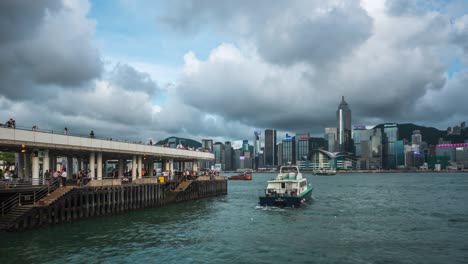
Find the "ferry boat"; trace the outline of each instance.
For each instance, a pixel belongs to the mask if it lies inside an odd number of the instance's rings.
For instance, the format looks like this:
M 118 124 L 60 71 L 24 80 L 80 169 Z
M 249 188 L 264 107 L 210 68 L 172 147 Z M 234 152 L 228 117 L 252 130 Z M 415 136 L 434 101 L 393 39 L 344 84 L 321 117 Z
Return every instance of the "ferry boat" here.
M 242 174 L 234 175 L 227 178 L 230 180 L 252 180 L 252 176 L 250 171 L 248 171 Z
M 336 174 L 336 171 L 331 169 L 325 169 L 321 168 L 319 169 L 314 169 L 313 172 L 314 175 L 331 176 Z
M 268 181 L 267 188 L 265 191 L 264 196 L 259 197 L 259 204 L 262 206 L 293 207 L 299 207 L 306 201 L 311 199 L 312 189 L 313 189 L 311 185 L 307 183 L 307 179 L 302 177 L 302 174 L 297 166 L 288 166 L 281 166 L 280 171 L 276 178 L 276 179 Z

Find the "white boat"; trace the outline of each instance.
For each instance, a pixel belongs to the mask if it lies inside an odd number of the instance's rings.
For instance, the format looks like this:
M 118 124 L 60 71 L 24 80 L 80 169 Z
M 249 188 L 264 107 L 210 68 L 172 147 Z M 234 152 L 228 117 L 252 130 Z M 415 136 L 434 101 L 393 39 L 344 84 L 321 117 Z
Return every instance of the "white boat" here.
M 330 169 L 326 169 L 320 168 L 318 169 L 314 169 L 313 172 L 314 175 L 320 175 L 329 176 L 334 175 L 336 174 L 336 170 Z
M 267 187 L 265 190 L 264 196 L 259 197 L 259 204 L 262 206 L 293 207 L 298 207 L 306 201 L 311 199 L 312 189 L 313 189 L 311 185 L 307 183 L 307 179 L 302 177 L 302 173 L 299 170 L 298 166 L 281 166 L 280 171 L 276 178 L 273 180 L 268 181 Z

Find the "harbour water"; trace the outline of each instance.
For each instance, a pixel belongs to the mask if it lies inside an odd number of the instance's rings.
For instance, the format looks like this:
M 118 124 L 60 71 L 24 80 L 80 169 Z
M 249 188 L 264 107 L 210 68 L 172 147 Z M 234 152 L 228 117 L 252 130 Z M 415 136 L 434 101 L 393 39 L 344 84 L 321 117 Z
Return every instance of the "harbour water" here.
M 260 263 L 466 263 L 468 259 L 468 174 L 454 173 L 425 173 L 410 174 L 397 173 L 393 174 L 339 174 L 335 176 L 315 176 L 304 174 L 314 186 L 313 202 L 304 208 L 294 209 L 265 208 L 257 206 L 258 198 L 268 179 L 274 178 L 275 174 L 253 174 L 253 181 L 230 181 L 228 195 L 166 206 L 161 208 L 145 209 L 112 216 L 100 217 L 25 232 L 0 234 L 0 263 Z

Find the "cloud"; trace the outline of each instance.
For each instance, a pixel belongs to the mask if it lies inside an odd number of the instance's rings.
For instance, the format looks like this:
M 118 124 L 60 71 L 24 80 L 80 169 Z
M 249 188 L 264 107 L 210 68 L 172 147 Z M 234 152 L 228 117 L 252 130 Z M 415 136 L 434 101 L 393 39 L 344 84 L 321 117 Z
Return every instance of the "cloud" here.
M 450 5 L 419 6 L 419 1 L 411 2 L 374 0 L 370 1 L 335 0 L 326 2 L 320 1 L 176 1 L 163 5 L 165 15 L 157 21 L 178 31 L 181 42 L 199 32 L 202 37 L 215 30 L 221 44 L 211 47 L 207 55 L 196 47 L 179 56 L 184 59 L 180 79 L 160 82 L 164 71 L 145 62 L 112 59 L 104 67 L 101 57 L 132 58 L 131 54 L 111 55 L 95 47 L 96 21 L 89 18 L 90 4 L 86 1 L 59 1 L 36 1 L 29 6 L 20 1 L 3 1 L 0 5 L 0 110 L 5 120 L 13 116 L 19 125 L 62 130 L 66 125 L 70 132 L 86 135 L 91 129 L 99 136 L 139 141 L 162 139 L 170 135 L 197 139 L 210 138 L 220 141 L 250 138 L 255 129 L 275 128 L 282 132 L 310 132 L 321 136 L 324 127 L 336 126 L 336 111 L 342 95 L 350 105 L 353 115 L 353 124 L 375 124 L 383 122 L 411 122 L 445 128 L 448 122 L 461 122 L 467 110 L 462 99 L 466 97 L 468 45 L 468 15 L 451 11 Z M 461 68 L 447 75 L 451 62 L 461 60 Z M 178 76 L 179 70 L 171 68 L 172 75 Z M 11 25 L 18 25 L 14 32 Z
M 124 89 L 132 91 L 141 91 L 149 95 L 153 95 L 157 93 L 162 91 L 148 73 L 143 72 L 139 72 L 132 67 L 126 64 L 118 63 L 110 73 L 109 80 L 115 85 Z
M 2 21 L 0 28 L 1 32 L 0 51 L 0 73 L 1 91 L 3 95 L 11 99 L 41 99 L 56 92 L 57 88 L 76 88 L 100 76 L 102 69 L 102 64 L 98 50 L 94 47 L 93 40 L 95 22 L 85 18 L 89 8 L 89 3 L 81 1 L 35 1 L 26 5 L 21 1 L 2 1 L 0 10 Z M 18 25 L 18 31 L 12 32 L 9 28 L 13 26 Z
M 248 41 L 252 41 L 263 58 L 272 63 L 289 65 L 300 62 L 307 62 L 321 67 L 325 64 L 333 63 L 348 53 L 352 52 L 355 47 L 362 43 L 370 36 L 372 28 L 372 20 L 356 1 L 344 1 L 325 3 L 321 1 L 252 1 L 231 2 L 217 1 L 175 1 L 169 14 L 160 19 L 173 28 L 184 31 L 195 30 L 202 25 L 216 25 L 219 31 L 227 30 Z
M 464 22 L 458 22 L 456 32 L 446 16 L 436 12 L 407 12 L 405 17 L 391 13 L 381 12 L 370 13 L 361 11 L 372 18 L 372 34 L 360 38 L 358 24 L 350 24 L 352 48 L 347 49 L 340 39 L 332 37 L 338 32 L 331 32 L 329 38 L 325 37 L 317 54 L 314 45 L 304 45 L 302 51 L 297 47 L 299 41 L 288 47 L 277 44 L 292 34 L 302 35 L 306 40 L 308 35 L 291 29 L 285 34 L 271 34 L 271 50 L 277 48 L 277 56 L 288 54 L 282 64 L 265 54 L 264 46 L 257 41 L 267 29 L 273 32 L 287 32 L 278 25 L 257 29 L 252 45 L 224 43 L 213 49 L 206 60 L 199 59 L 193 51 L 185 55 L 184 75 L 177 89 L 182 101 L 202 112 L 215 114 L 229 121 L 239 121 L 251 127 L 272 127 L 285 131 L 310 131 L 319 135 L 325 126 L 336 126 L 336 109 L 343 94 L 353 110 L 353 124 L 362 124 L 388 122 L 425 122 L 430 125 L 446 125 L 444 121 L 434 118 L 430 119 L 422 110 L 430 99 L 435 103 L 438 97 L 448 93 L 467 94 L 460 86 L 447 81 L 447 71 L 450 61 L 457 57 L 457 49 L 463 45 L 453 47 L 452 34 L 462 35 Z M 343 55 L 328 54 L 328 48 L 337 46 L 343 49 Z M 320 19 L 306 26 L 305 31 L 320 28 Z M 267 8 L 272 17 L 262 17 L 267 21 L 276 20 L 278 11 L 274 12 Z M 337 17 L 346 18 L 352 10 L 339 9 L 342 13 Z M 320 67 L 314 62 L 333 61 L 333 67 L 327 67 L 326 63 Z M 203 6 L 203 12 L 197 11 L 206 19 L 209 8 Z M 455 116 L 459 111 L 440 111 L 446 115 Z M 292 22 L 279 15 L 279 20 L 294 24 L 295 18 L 291 18 Z M 325 9 L 325 17 L 334 16 L 329 13 L 336 9 Z M 356 33 L 360 41 L 352 41 Z M 311 57 L 293 55 L 301 53 Z M 324 23 L 329 20 L 322 18 Z

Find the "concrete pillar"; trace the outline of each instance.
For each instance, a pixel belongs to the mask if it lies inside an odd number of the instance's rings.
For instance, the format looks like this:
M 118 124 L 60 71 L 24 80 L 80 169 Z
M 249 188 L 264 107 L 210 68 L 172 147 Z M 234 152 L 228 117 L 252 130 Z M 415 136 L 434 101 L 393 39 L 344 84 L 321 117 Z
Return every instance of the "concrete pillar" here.
M 107 172 L 107 160 L 108 159 L 104 158 L 102 160 L 103 165 L 102 172 L 103 177 L 106 178 L 108 177 Z
M 98 180 L 102 180 L 102 170 L 103 172 L 102 165 L 103 165 L 102 160 L 102 152 L 98 152 L 97 155 L 97 178 Z
M 39 185 L 39 157 L 37 156 L 32 156 L 31 159 L 32 165 L 31 169 L 32 177 L 32 184 L 35 185 Z
M 89 166 L 91 178 L 94 179 L 95 177 L 95 152 L 91 152 L 90 154 L 89 161 Z
M 79 157 L 77 159 L 77 171 L 79 171 L 83 169 L 82 159 L 83 158 Z
M 23 177 L 24 179 L 24 154 L 22 153 L 15 153 L 15 160 L 17 160 L 17 165 L 16 163 L 17 169 L 17 177 L 22 179 Z
M 170 177 L 170 180 L 174 180 L 174 166 L 173 168 L 174 163 L 172 159 L 169 159 L 168 166 L 169 164 L 168 168 Z
M 24 153 L 23 158 L 24 156 L 24 178 L 26 179 L 30 179 L 31 177 L 31 153 Z
M 140 180 L 142 177 L 142 171 L 143 167 L 142 162 L 142 157 L 140 154 L 138 157 L 138 173 Z
M 43 173 L 45 174 L 46 171 L 49 171 L 50 173 L 50 163 L 49 152 L 48 150 L 44 150 L 43 163 Z
M 119 178 L 124 176 L 124 161 L 123 159 L 119 159 L 118 172 L 118 176 Z
M 194 160 L 192 163 L 192 170 L 197 172 L 198 170 L 198 164 L 197 160 Z
M 56 170 L 56 156 L 50 153 L 49 154 L 49 166 L 50 172 L 54 170 Z
M 150 176 L 154 176 L 153 173 L 154 170 L 155 172 L 155 164 L 153 159 L 151 157 L 149 164 L 149 170 Z
M 136 157 L 134 154 L 132 157 L 132 180 L 135 180 L 136 178 L 137 166 Z
M 74 171 L 73 164 L 73 158 L 69 156 L 67 156 L 67 164 L 66 169 L 67 175 L 67 179 L 71 179 Z

